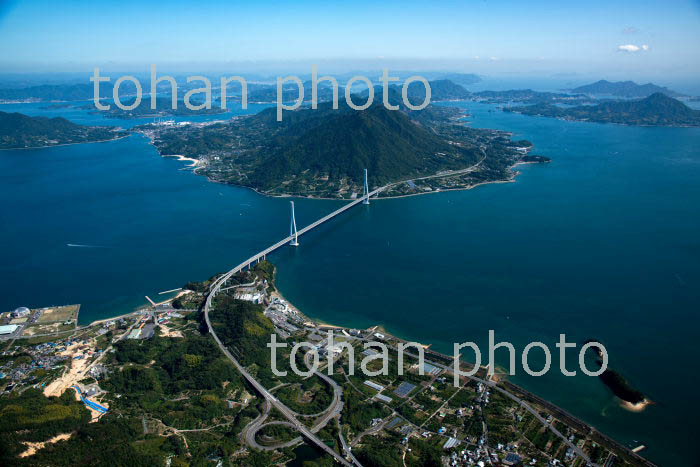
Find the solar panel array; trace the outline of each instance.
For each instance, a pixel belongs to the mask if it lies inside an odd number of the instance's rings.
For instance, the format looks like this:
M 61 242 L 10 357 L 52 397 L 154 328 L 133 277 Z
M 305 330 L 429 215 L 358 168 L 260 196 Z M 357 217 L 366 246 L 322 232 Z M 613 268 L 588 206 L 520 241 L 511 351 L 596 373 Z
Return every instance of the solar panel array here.
M 408 382 L 402 382 L 394 392 L 397 396 L 403 398 L 407 397 L 410 392 L 417 386 L 413 384 Z

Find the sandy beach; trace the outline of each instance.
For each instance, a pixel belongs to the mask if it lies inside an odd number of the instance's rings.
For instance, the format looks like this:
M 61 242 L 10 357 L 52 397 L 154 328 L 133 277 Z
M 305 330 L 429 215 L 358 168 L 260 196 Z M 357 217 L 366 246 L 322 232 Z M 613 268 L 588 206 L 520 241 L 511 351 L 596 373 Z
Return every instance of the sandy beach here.
M 629 411 L 638 413 L 643 411 L 647 406 L 654 404 L 653 401 L 646 399 L 642 400 L 644 401 L 634 404 L 627 401 L 622 401 L 621 406 L 625 409 Z
M 197 159 L 187 157 L 183 155 L 164 155 L 161 157 L 173 157 L 180 161 L 187 161 L 192 162 L 186 167 L 197 167 L 201 165 L 201 161 Z

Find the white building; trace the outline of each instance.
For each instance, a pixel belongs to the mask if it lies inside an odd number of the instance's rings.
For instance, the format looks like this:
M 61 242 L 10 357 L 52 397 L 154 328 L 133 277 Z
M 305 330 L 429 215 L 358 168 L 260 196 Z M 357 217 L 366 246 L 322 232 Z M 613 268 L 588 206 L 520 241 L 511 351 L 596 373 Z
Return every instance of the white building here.
M 27 316 L 30 314 L 30 310 L 26 307 L 18 307 L 18 308 L 11 312 L 12 319 L 13 318 L 19 318 Z
M 0 335 L 7 335 L 11 334 L 15 332 L 19 326 L 17 325 L 4 325 L 0 326 Z
M 264 296 L 262 292 L 256 289 L 252 288 L 239 288 L 234 294 L 234 298 L 240 300 L 249 301 L 257 304 L 261 303 Z

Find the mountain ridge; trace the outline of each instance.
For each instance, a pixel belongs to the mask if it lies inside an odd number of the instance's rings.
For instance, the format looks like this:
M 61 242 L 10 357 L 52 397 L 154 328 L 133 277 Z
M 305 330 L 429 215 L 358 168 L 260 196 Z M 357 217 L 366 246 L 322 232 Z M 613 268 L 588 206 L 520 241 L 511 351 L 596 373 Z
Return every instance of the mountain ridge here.
M 590 106 L 580 106 L 564 108 L 549 104 L 540 104 L 529 106 L 507 108 L 503 110 L 527 115 L 553 117 L 574 120 L 584 120 L 605 123 L 615 123 L 631 125 L 656 126 L 700 126 L 700 111 L 694 110 L 677 100 L 662 93 L 655 93 L 647 97 L 638 100 L 616 101 L 609 101 Z
M 656 85 L 652 83 L 648 83 L 641 85 L 629 80 L 627 81 L 612 82 L 605 80 L 601 80 L 587 85 L 580 86 L 571 90 L 576 93 L 600 95 L 604 94 L 627 98 L 642 98 L 647 97 L 655 93 L 662 93 L 671 97 L 683 97 L 683 95 L 667 88 Z
M 101 141 L 115 139 L 119 137 L 126 136 L 126 132 L 110 127 L 95 127 L 76 124 L 62 117 L 33 117 L 18 113 L 8 113 L 0 111 L 0 149 L 17 149 L 32 148 L 65 144 Z
M 412 111 L 401 104 L 397 89 L 389 89 L 389 103 L 400 106 L 398 111 L 384 108 L 382 96 L 375 94 L 375 103 L 365 110 L 353 110 L 343 102 L 338 109 L 333 109 L 331 103 L 321 103 L 316 110 L 306 107 L 284 113 L 282 122 L 276 121 L 276 108 L 266 109 L 255 115 L 235 118 L 231 121 L 204 126 L 196 125 L 171 128 L 155 125 L 143 125 L 137 129 L 146 134 L 163 155 L 177 154 L 199 159 L 197 172 L 216 181 L 246 186 L 267 194 L 343 198 L 362 192 L 362 178 L 365 167 L 370 171 L 370 186 L 377 187 L 398 182 L 466 170 L 481 161 L 477 170 L 435 182 L 429 181 L 405 184 L 392 188 L 394 194 L 409 194 L 433 190 L 464 187 L 490 180 L 504 180 L 512 177 L 510 167 L 524 156 L 523 147 L 529 148 L 531 143 L 510 141 L 509 135 L 503 131 L 468 128 L 458 120 L 464 114 L 458 108 L 430 105 L 421 111 Z M 353 102 L 364 102 L 362 96 L 353 96 Z

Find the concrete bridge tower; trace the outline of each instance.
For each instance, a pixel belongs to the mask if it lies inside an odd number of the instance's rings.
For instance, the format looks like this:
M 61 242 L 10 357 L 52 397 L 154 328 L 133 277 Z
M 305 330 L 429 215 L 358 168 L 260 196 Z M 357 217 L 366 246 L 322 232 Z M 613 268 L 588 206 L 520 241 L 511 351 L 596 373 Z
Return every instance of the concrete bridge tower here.
M 290 235 L 293 239 L 289 242 L 291 246 L 299 246 L 298 240 L 297 229 L 295 218 L 294 201 L 290 201 L 291 207 L 291 212 L 290 231 Z
M 370 204 L 369 198 L 368 177 L 368 173 L 367 169 L 364 169 L 364 188 L 363 195 L 364 199 L 362 204 L 366 205 Z

